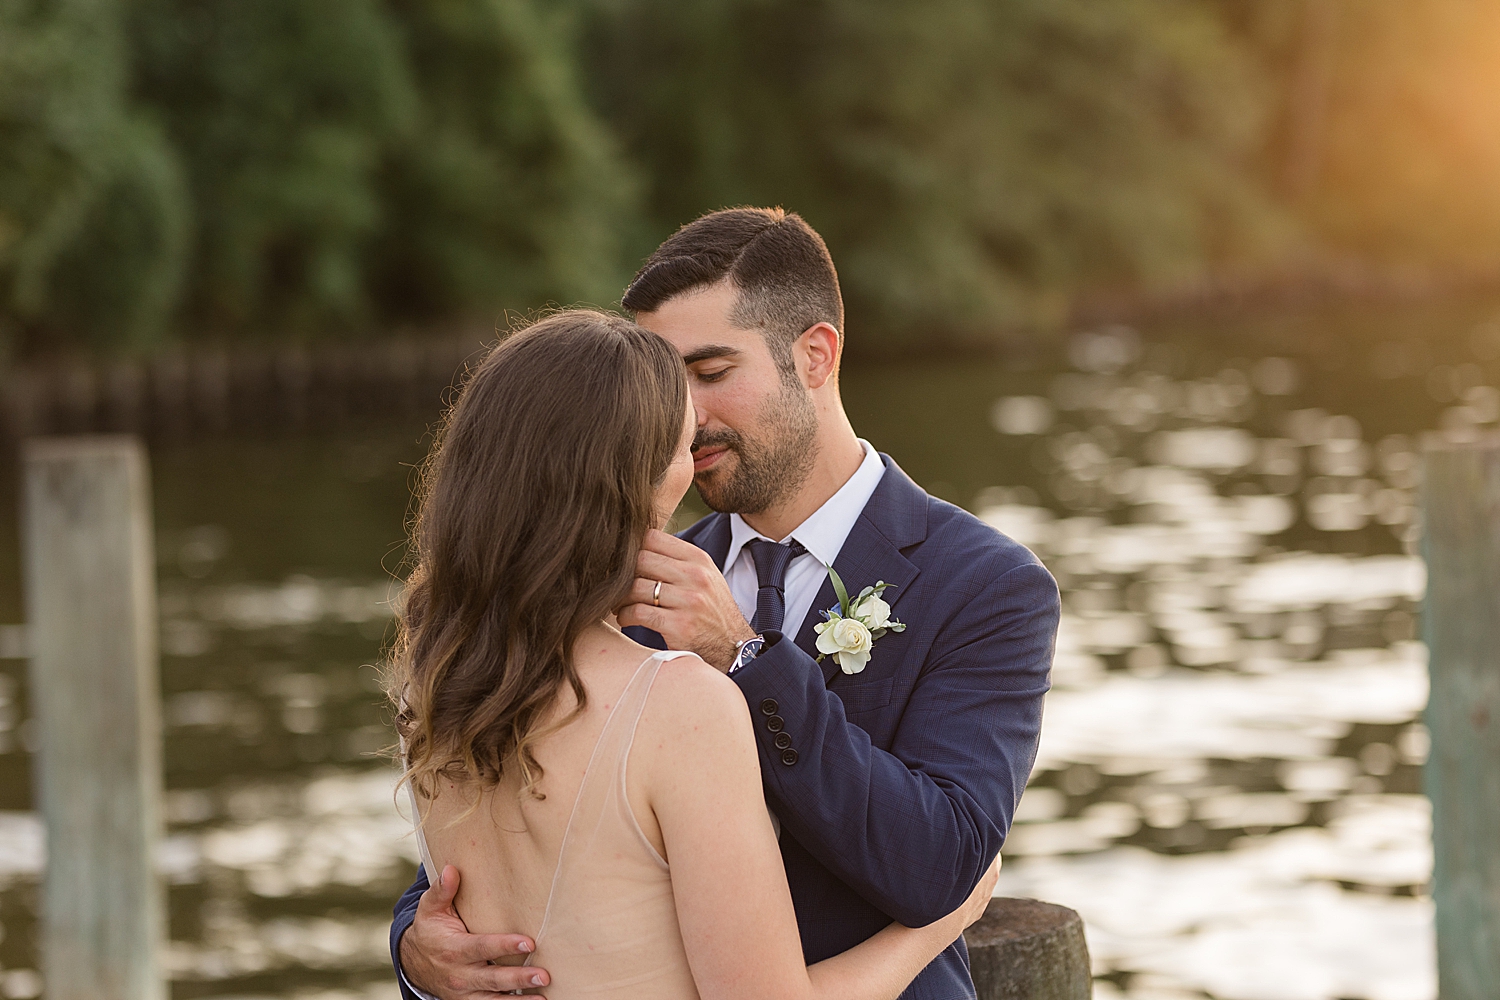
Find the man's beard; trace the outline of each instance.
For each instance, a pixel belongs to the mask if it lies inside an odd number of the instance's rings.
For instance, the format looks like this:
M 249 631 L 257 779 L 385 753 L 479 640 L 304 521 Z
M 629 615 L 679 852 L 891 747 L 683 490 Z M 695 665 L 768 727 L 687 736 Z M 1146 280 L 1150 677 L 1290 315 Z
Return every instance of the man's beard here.
M 817 418 L 811 398 L 801 385 L 785 386 L 780 394 L 767 400 L 762 409 L 754 440 L 730 429 L 699 432 L 693 443 L 694 450 L 704 447 L 725 447 L 738 457 L 733 471 L 711 470 L 694 480 L 701 498 L 713 511 L 757 514 L 772 508 L 797 493 L 811 472 L 817 455 Z

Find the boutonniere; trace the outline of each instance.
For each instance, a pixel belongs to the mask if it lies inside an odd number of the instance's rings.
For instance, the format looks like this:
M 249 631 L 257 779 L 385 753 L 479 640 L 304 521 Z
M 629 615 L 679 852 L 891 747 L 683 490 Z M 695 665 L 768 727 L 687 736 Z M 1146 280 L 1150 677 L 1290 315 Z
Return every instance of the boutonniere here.
M 836 663 L 845 674 L 857 674 L 863 670 L 871 655 L 873 643 L 889 631 L 904 632 L 905 624 L 892 618 L 890 606 L 880 595 L 891 586 L 882 581 L 866 587 L 851 601 L 844 583 L 830 565 L 827 570 L 839 602 L 837 607 L 821 612 L 826 621 L 813 626 L 817 635 L 818 663 L 827 655 L 832 655 Z

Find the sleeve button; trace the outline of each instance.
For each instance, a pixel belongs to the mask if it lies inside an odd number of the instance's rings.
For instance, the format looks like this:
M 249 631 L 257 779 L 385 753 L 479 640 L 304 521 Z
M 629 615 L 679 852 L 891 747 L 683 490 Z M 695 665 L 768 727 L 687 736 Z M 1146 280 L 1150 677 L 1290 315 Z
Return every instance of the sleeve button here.
M 781 732 L 775 736 L 774 744 L 777 749 L 785 750 L 791 747 L 792 739 L 789 733 Z
M 773 733 L 780 733 L 784 728 L 784 719 L 778 715 L 772 715 L 766 721 L 766 726 L 769 731 Z
M 796 750 L 790 748 L 783 751 L 781 757 L 782 763 L 787 766 L 792 766 L 798 761 L 798 754 Z
M 779 709 L 778 703 L 775 699 L 767 698 L 760 703 L 760 709 L 763 714 L 768 716 L 775 715 Z

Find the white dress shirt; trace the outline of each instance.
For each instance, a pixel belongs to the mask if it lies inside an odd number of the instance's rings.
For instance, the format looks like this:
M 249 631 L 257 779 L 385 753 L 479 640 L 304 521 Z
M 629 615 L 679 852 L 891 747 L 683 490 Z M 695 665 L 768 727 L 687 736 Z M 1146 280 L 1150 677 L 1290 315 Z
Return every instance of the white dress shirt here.
M 885 472 L 885 467 L 876 450 L 867 441 L 860 439 L 864 454 L 861 464 L 842 487 L 788 536 L 801 544 L 808 552 L 790 561 L 784 581 L 785 617 L 781 632 L 789 639 L 794 640 L 810 612 L 816 613 L 811 607 L 827 575 L 826 567 L 834 563 L 848 536 Z M 725 563 L 725 577 L 736 603 L 748 621 L 754 616 L 759 582 L 752 554 L 744 547 L 751 539 L 766 538 L 749 526 L 739 514 L 730 514 L 731 540 Z

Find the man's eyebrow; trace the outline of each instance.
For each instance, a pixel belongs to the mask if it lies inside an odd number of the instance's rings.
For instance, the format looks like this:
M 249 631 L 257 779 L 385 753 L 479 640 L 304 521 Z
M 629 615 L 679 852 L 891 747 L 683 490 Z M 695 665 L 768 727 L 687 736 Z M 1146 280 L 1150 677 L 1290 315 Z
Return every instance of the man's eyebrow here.
M 702 361 L 720 358 L 731 358 L 739 356 L 742 352 L 738 349 L 727 345 L 703 345 L 682 356 L 683 363 L 689 366 Z

